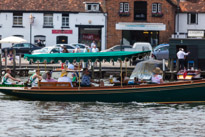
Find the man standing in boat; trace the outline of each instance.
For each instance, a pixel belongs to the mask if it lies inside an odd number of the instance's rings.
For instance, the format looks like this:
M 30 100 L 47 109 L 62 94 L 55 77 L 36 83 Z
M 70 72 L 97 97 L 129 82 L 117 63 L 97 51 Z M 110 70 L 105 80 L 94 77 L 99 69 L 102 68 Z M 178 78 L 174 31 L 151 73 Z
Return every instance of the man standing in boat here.
M 185 53 L 183 48 L 180 48 L 178 52 L 177 53 L 177 57 L 179 61 L 179 69 L 181 70 L 185 69 L 185 56 L 189 55 L 191 53 L 189 52 Z

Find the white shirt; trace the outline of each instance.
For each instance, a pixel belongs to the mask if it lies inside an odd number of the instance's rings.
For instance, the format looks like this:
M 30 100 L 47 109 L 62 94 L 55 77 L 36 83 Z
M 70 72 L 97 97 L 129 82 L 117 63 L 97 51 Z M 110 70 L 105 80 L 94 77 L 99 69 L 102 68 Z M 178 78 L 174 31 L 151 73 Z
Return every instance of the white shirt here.
M 68 67 L 68 69 L 74 70 L 74 65 L 73 64 L 69 64 Z
M 92 48 L 92 52 L 99 52 L 98 48 Z
M 180 59 L 185 59 L 184 56 L 189 54 L 190 53 L 186 53 L 183 51 L 178 51 L 177 54 L 177 58 Z
M 152 76 L 152 82 L 160 84 L 160 79 L 161 81 L 162 77 L 161 75 L 155 75 L 157 76 Z
M 71 87 L 73 87 L 72 82 L 70 78 L 65 76 L 66 77 L 62 77 L 58 78 L 58 82 L 70 82 L 71 83 Z

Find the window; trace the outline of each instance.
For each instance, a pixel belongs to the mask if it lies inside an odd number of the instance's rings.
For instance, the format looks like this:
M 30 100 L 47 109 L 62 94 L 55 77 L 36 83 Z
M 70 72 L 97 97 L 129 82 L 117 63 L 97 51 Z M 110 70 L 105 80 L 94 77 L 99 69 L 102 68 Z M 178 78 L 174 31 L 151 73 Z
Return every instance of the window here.
M 62 14 L 62 27 L 69 27 L 69 14 Z
M 153 3 L 152 6 L 152 13 L 161 13 L 161 4 L 159 3 Z
M 41 47 L 45 46 L 46 42 L 46 36 L 42 35 L 35 35 L 34 38 L 34 43 L 40 47 Z
M 13 26 L 23 26 L 23 13 L 13 13 Z
M 59 48 L 55 48 L 51 50 L 51 53 L 60 53 L 60 49 Z
M 127 3 L 121 2 L 120 5 L 120 12 L 129 12 L 129 3 L 125 2 Z
M 135 1 L 134 4 L 134 20 L 139 21 L 146 21 L 147 19 L 147 2 L 143 1 Z
M 196 13 L 188 13 L 187 16 L 188 14 L 188 19 L 187 23 L 190 24 L 198 24 L 198 14 Z
M 86 10 L 89 11 L 99 11 L 99 3 L 86 3 Z
M 44 14 L 44 27 L 53 27 L 53 14 Z
M 68 37 L 66 36 L 57 36 L 57 44 L 67 44 L 68 42 Z

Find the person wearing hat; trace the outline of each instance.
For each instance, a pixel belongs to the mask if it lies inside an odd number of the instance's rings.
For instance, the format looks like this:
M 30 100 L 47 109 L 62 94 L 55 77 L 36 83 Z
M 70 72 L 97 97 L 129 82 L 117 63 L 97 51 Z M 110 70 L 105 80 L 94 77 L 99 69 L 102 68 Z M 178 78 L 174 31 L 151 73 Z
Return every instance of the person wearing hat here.
M 180 70 L 184 70 L 186 68 L 184 67 L 185 61 L 185 56 L 189 55 L 191 53 L 189 52 L 185 53 L 183 48 L 179 48 L 179 51 L 177 53 L 177 57 L 179 61 L 179 68 Z
M 62 70 L 60 77 L 58 80 L 58 82 L 70 82 L 71 83 L 71 87 L 73 87 L 71 79 L 68 77 L 67 76 L 67 71 L 66 70 Z
M 163 73 L 161 69 L 158 67 L 156 67 L 153 71 L 154 74 L 153 75 L 151 79 L 152 82 L 155 83 L 160 84 L 164 82 L 162 77 L 161 74 Z

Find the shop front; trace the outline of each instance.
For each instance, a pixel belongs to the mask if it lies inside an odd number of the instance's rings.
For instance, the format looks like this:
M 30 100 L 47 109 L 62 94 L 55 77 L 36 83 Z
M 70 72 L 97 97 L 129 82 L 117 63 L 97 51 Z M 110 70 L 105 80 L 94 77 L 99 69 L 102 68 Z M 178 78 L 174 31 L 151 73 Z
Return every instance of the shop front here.
M 90 46 L 93 41 L 97 42 L 96 43 L 97 48 L 98 48 L 100 51 L 102 46 L 101 42 L 102 40 L 101 38 L 102 34 L 102 30 L 103 26 L 101 25 L 77 25 L 75 26 L 79 27 L 79 31 L 78 35 L 79 33 L 78 41 L 79 43 L 83 43 Z
M 154 47 L 159 44 L 159 39 L 160 39 L 159 35 L 160 31 L 162 31 L 166 30 L 166 25 L 161 23 L 120 23 L 116 24 L 116 30 L 122 30 L 122 34 L 123 44 L 128 45 L 132 45 L 136 42 L 148 42 Z

